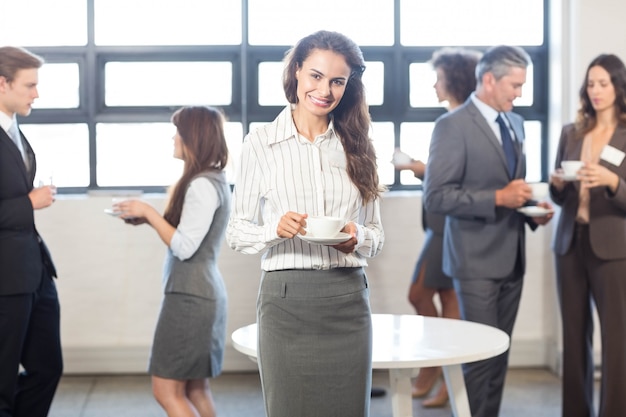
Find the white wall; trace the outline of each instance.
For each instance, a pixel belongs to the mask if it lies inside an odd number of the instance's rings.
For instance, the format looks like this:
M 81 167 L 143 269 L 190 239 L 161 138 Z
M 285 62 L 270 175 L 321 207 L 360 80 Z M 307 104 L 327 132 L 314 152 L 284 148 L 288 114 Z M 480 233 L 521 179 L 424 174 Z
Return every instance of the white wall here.
M 110 205 L 111 197 L 104 195 L 78 197 L 62 197 L 49 209 L 37 212 L 37 224 L 52 252 L 59 274 L 57 283 L 62 305 L 62 337 L 67 373 L 98 372 L 144 372 L 161 298 L 161 268 L 165 247 L 153 230 L 146 226 L 130 226 L 102 211 Z M 387 244 L 380 256 L 371 260 L 367 273 L 370 281 L 372 310 L 376 313 L 414 314 L 406 298 L 414 265 L 422 245 L 420 193 L 387 194 L 382 201 L 382 212 Z M 514 338 L 514 365 L 540 365 L 546 362 L 544 317 L 552 315 L 553 303 L 545 303 L 542 296 L 552 281 L 548 264 L 549 252 L 548 248 L 549 234 L 542 231 L 529 236 L 529 252 L 528 273 L 520 315 Z M 229 295 L 228 332 L 255 321 L 255 302 L 260 273 L 260 257 L 239 254 L 224 246 L 220 260 L 220 267 L 225 278 Z M 232 349 L 229 339 L 225 362 L 225 370 L 254 369 L 254 364 Z M 164 202 L 162 196 L 147 194 L 146 199 L 161 210 Z
M 109 207 L 111 195 L 73 196 L 63 196 L 50 208 L 36 213 L 38 227 L 51 249 L 60 277 L 57 282 L 62 306 L 62 337 L 67 373 L 100 372 L 144 372 L 161 296 L 161 267 L 165 247 L 150 227 L 131 227 L 103 213 L 103 209 Z M 554 0 L 551 12 L 553 24 L 550 84 L 550 137 L 551 161 L 561 125 L 573 118 L 577 105 L 577 93 L 589 61 L 600 52 L 613 52 L 626 59 L 626 46 L 618 32 L 626 11 L 626 4 L 618 0 Z M 552 253 L 550 249 L 552 226 L 527 235 L 527 271 L 521 306 L 512 341 L 511 366 L 549 366 L 557 369 L 560 352 L 558 311 L 556 307 Z M 382 212 L 387 241 L 381 255 L 372 260 L 367 271 L 371 285 L 371 303 L 374 313 L 414 313 L 406 298 L 412 271 L 422 243 L 420 193 L 390 193 L 383 198 Z M 228 332 L 255 321 L 255 302 L 260 273 L 260 257 L 237 254 L 225 246 L 220 261 L 230 298 Z M 254 365 L 231 347 L 230 340 L 225 359 L 225 370 L 256 369 Z M 163 207 L 163 196 L 144 196 L 159 208 Z

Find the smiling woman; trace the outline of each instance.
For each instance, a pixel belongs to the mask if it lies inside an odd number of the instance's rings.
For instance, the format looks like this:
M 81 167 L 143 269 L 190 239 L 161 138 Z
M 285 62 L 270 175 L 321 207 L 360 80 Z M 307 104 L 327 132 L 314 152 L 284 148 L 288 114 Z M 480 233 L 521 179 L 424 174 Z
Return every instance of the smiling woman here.
M 262 260 L 263 275 L 257 303 L 259 338 L 259 362 L 264 398 L 268 417 L 324 415 L 368 416 L 371 387 L 372 330 L 367 279 L 364 270 L 367 260 L 381 252 L 384 238 L 380 215 L 380 193 L 373 145 L 369 137 L 370 119 L 362 81 L 364 63 L 361 49 L 351 40 L 338 32 L 318 31 L 300 40 L 285 56 L 283 90 L 289 103 L 274 121 L 250 132 L 244 141 L 233 198 L 233 209 L 227 231 L 227 240 L 232 248 L 245 254 L 264 253 Z M 343 235 L 338 241 L 315 242 L 297 237 L 307 237 L 308 218 L 327 215 L 339 219 L 338 225 Z M 306 323 L 306 335 L 301 332 L 302 323 Z

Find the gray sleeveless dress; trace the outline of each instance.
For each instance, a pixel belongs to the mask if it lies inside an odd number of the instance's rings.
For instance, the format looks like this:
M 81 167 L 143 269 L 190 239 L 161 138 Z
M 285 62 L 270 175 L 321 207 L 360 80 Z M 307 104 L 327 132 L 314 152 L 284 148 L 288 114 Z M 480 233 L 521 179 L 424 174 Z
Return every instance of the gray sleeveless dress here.
M 149 374 L 164 378 L 186 380 L 213 377 L 221 374 L 226 333 L 227 297 L 225 286 L 217 262 L 229 216 L 231 191 L 223 173 L 209 172 L 203 174 L 216 188 L 220 201 L 209 230 L 195 254 L 185 261 L 180 261 L 168 250 L 164 265 L 165 294 L 155 332 L 149 366 Z
M 427 212 L 422 205 L 422 223 L 425 234 L 425 242 L 415 267 L 412 281 L 414 282 L 418 279 L 421 268 L 425 268 L 424 281 L 423 283 L 424 287 L 434 289 L 449 289 L 453 288 L 453 283 L 451 278 L 444 274 L 442 269 L 443 247 L 443 241 L 445 222 L 445 216 L 440 214 Z

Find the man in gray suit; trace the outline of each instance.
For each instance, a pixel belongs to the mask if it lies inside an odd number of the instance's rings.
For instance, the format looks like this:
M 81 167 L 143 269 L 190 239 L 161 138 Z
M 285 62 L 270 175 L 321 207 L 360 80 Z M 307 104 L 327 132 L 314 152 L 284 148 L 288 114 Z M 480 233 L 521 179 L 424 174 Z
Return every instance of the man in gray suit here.
M 514 100 L 521 95 L 527 68 L 532 63 L 527 53 L 519 47 L 497 46 L 487 50 L 476 67 L 477 86 L 475 91 L 461 107 L 440 117 L 434 128 L 425 178 L 424 195 L 426 210 L 446 215 L 444 238 L 443 268 L 445 273 L 453 278 L 461 309 L 462 319 L 494 326 L 511 336 L 520 301 L 525 263 L 525 223 L 533 229 L 551 220 L 552 212 L 536 217 L 527 217 L 516 210 L 524 205 L 532 204 L 530 187 L 524 180 L 526 172 L 523 144 L 524 136 L 523 117 L 511 112 Z M 508 351 L 497 357 L 463 366 L 472 417 L 493 417 L 498 416 L 508 363 Z M 536 203 L 543 208 L 552 209 L 547 202 Z

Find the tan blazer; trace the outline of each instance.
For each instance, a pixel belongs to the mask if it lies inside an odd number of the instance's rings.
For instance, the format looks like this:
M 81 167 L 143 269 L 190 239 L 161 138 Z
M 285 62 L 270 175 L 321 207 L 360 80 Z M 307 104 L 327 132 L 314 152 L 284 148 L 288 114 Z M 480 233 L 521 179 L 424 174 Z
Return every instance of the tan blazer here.
M 614 196 L 604 187 L 598 187 L 590 190 L 589 225 L 590 245 L 595 255 L 599 258 L 605 260 L 612 260 L 626 258 L 626 157 L 619 166 L 614 165 L 601 159 L 599 164 L 616 173 L 620 178 L 620 183 Z M 561 206 L 561 211 L 553 244 L 553 249 L 557 255 L 565 255 L 571 246 L 575 228 L 575 221 L 579 203 L 580 181 L 567 182 L 563 190 L 559 192 L 554 187 L 550 187 L 550 194 L 555 204 Z M 556 157 L 555 168 L 560 167 L 562 160 L 580 160 L 582 146 L 582 138 L 576 138 L 574 134 L 575 130 L 573 124 L 569 124 L 563 127 Z M 618 126 L 613 135 L 608 145 L 626 153 L 626 126 Z

